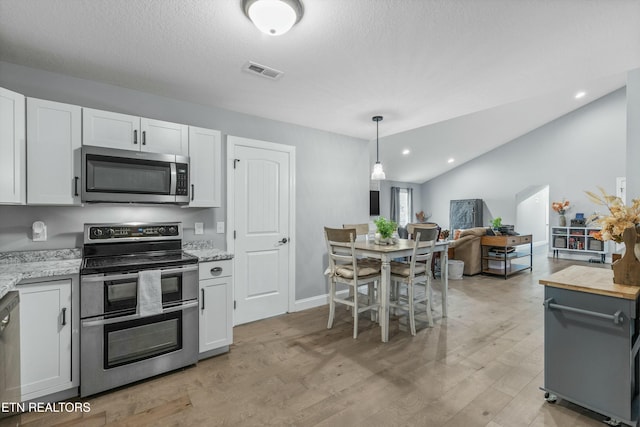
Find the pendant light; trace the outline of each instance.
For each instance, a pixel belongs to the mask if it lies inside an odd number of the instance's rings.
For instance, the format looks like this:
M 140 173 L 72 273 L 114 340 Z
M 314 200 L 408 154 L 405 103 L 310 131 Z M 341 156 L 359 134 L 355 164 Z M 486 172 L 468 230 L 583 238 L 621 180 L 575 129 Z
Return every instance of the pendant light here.
M 300 0 L 243 0 L 243 8 L 244 12 L 259 30 L 267 35 L 274 36 L 282 35 L 291 29 L 301 18 L 303 14 L 303 7 Z
M 371 177 L 372 180 L 385 180 L 386 176 L 383 169 L 381 162 L 379 160 L 379 132 L 378 125 L 381 120 L 383 120 L 383 116 L 375 116 L 371 119 L 376 122 L 376 163 L 374 164 L 373 171 Z

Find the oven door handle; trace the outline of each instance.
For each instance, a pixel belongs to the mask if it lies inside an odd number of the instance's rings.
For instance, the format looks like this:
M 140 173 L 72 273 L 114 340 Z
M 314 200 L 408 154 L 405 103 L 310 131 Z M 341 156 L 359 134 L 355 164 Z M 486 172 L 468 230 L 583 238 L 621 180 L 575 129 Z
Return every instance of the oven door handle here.
M 139 313 L 129 315 L 112 318 L 96 320 L 81 320 L 81 327 L 87 327 L 100 326 L 110 324 L 123 322 L 142 318 L 150 316 L 140 316 Z M 198 300 L 193 300 L 195 301 L 186 302 L 179 305 L 170 307 L 163 309 L 161 314 L 171 313 L 172 312 L 179 311 L 198 306 Z
M 125 274 L 107 275 L 89 275 L 81 277 L 82 282 L 101 282 L 115 280 L 130 279 L 138 277 L 138 273 L 123 273 Z M 161 270 L 161 275 L 194 271 L 198 270 L 197 264 L 178 268 L 173 268 Z

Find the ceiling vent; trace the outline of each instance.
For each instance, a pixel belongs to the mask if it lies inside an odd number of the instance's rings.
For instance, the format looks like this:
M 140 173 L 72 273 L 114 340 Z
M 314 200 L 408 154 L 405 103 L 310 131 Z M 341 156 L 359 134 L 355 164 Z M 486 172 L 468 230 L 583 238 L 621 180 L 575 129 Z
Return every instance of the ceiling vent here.
M 259 75 L 263 77 L 275 80 L 279 79 L 284 73 L 275 69 L 249 61 L 245 63 L 242 69 L 247 72 L 252 74 Z

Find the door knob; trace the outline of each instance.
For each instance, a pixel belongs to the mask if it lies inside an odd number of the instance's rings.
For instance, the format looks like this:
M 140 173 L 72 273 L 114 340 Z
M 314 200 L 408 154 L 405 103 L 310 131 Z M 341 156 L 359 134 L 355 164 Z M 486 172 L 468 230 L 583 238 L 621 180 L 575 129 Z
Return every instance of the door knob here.
M 284 238 L 283 239 L 279 241 L 279 243 L 284 244 L 285 244 L 289 241 L 288 240 L 286 237 Z

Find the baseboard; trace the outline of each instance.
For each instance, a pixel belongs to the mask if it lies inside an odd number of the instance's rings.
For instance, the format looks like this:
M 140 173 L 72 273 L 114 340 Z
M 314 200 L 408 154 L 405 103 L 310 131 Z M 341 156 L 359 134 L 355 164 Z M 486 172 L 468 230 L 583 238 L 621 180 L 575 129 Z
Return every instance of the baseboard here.
M 294 309 L 296 312 L 313 308 L 329 304 L 329 295 L 327 294 L 317 296 L 303 299 L 295 301 L 295 305 Z M 342 296 L 347 294 L 348 290 L 337 291 L 337 295 Z

